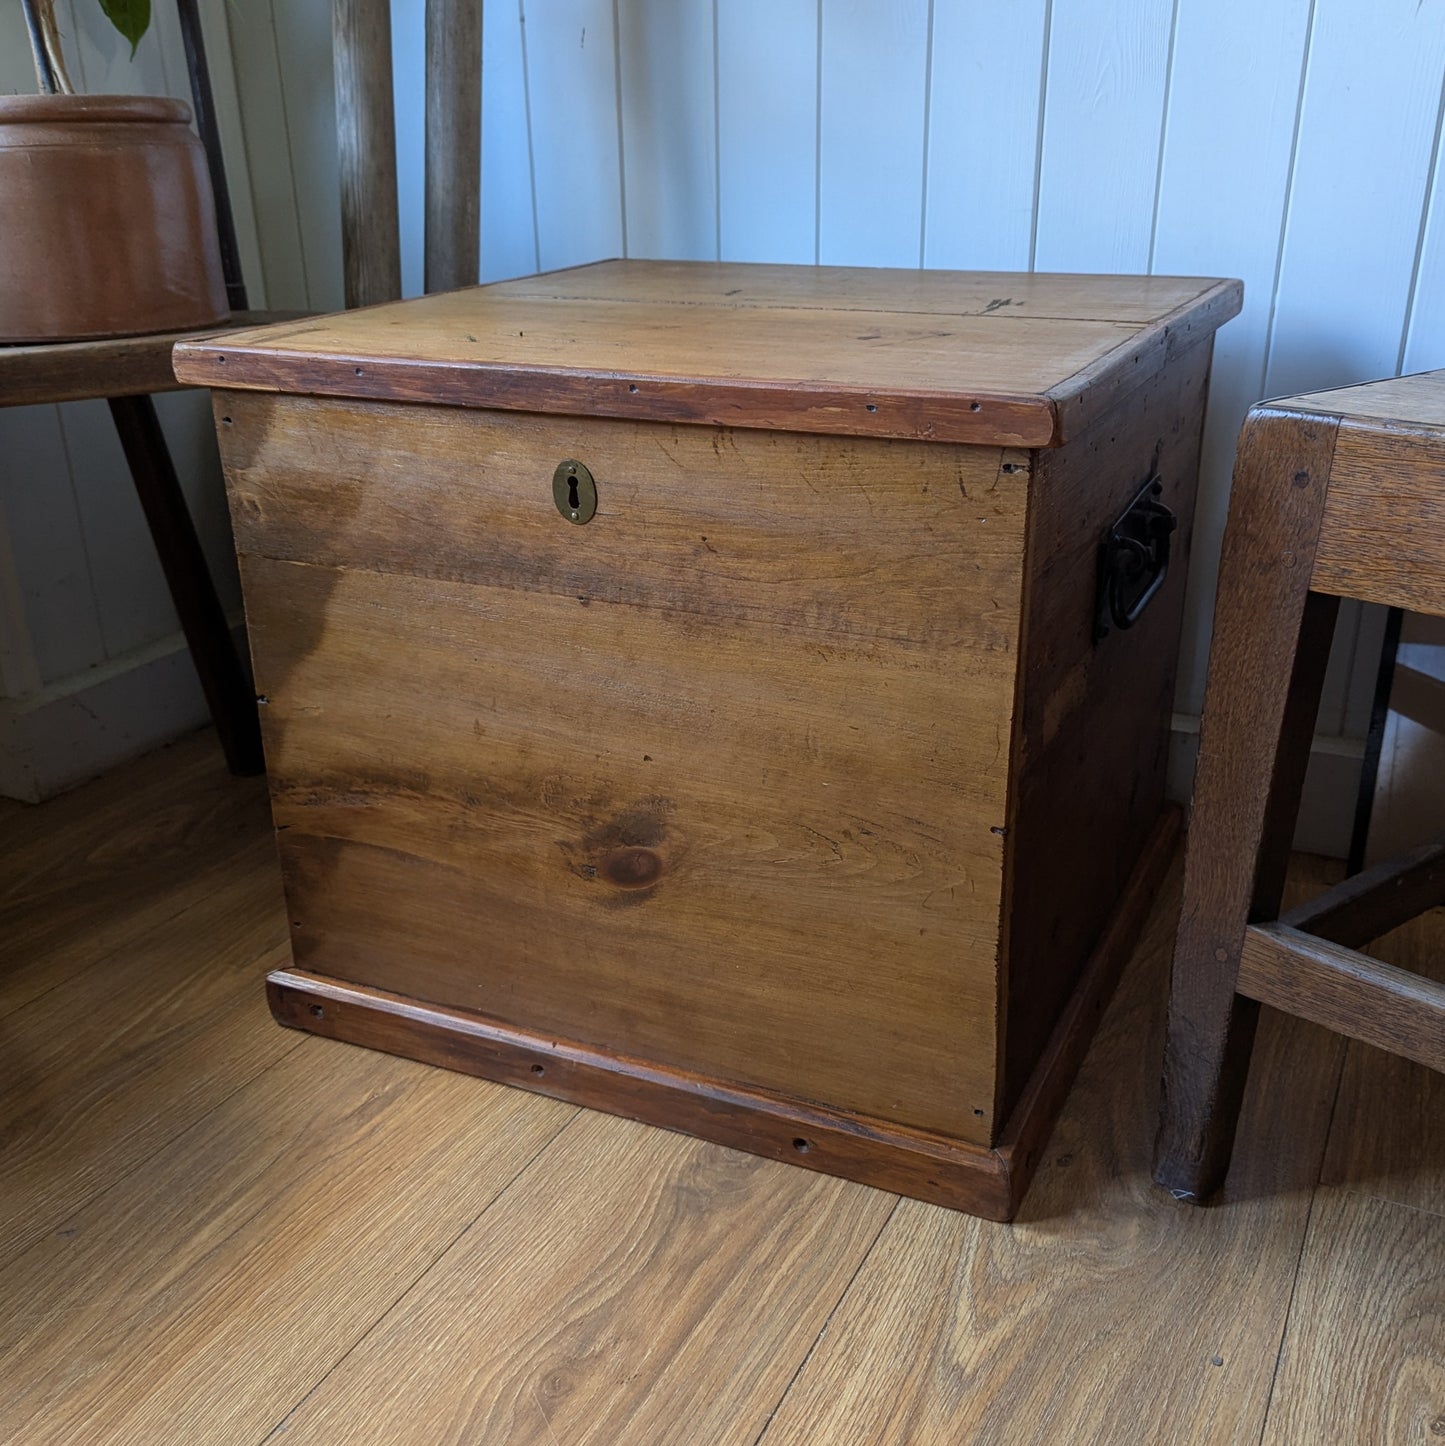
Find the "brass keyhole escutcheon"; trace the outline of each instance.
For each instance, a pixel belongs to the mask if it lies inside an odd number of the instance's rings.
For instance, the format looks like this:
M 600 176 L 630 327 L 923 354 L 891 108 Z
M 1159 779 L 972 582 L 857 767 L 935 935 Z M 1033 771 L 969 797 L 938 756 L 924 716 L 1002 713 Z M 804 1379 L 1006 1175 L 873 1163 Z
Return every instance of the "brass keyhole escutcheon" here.
M 597 509 L 597 488 L 591 473 L 585 465 L 572 458 L 559 463 L 553 475 L 552 486 L 554 502 L 560 514 L 570 522 L 581 525 L 591 520 Z

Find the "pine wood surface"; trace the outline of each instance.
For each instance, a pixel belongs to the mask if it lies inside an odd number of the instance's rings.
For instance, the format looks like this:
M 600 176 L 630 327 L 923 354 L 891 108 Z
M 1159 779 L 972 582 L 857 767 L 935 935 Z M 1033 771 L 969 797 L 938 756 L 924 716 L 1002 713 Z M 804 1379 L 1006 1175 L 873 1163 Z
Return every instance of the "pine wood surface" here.
M 255 1024 L 280 913 L 256 781 L 230 779 L 208 735 L 36 810 L 0 809 L 0 869 L 34 880 L 31 858 L 81 861 L 86 886 L 11 899 L 5 925 L 71 958 L 1 1022 L 0 1085 L 16 1088 L 18 1058 L 46 1065 L 29 1079 L 70 1144 L 5 1115 L 6 1174 L 51 1172 L 32 1238 L 0 1266 L 0 1439 L 22 1442 L 283 1441 L 812 1442 L 1233 1441 L 1430 1441 L 1445 1408 L 1440 1354 L 1445 1213 L 1445 1089 L 1439 1076 L 1265 1010 L 1226 1196 L 1208 1210 L 1178 1204 L 1148 1184 L 1167 958 L 1179 883 L 1170 884 L 1087 1060 L 1017 1225 L 998 1226 L 444 1071 L 270 1027 L 284 1052 L 260 1059 Z M 200 855 L 215 832 L 213 897 L 201 898 L 182 851 L 147 873 L 133 861 L 155 837 L 186 837 Z M 1378 946 L 1402 968 L 1440 955 L 1445 912 L 1437 910 Z M 106 1134 L 148 1142 L 122 1161 L 79 1116 L 109 1108 Z M 94 836 L 122 826 L 130 844 L 107 855 L 118 882 L 107 887 Z M 75 926 L 39 928 L 33 918 L 80 907 Z M 227 829 L 247 818 L 252 847 L 226 845 Z M 130 918 L 141 892 L 151 899 L 144 926 Z M 1307 865 L 1305 893 L 1328 875 Z
M 178 347 L 176 375 L 190 384 L 588 415 L 1021 446 L 1055 446 L 1190 343 L 1213 333 L 1242 303 L 1238 282 L 1157 278 L 1125 298 L 1120 278 L 1036 277 L 937 272 L 927 281 L 912 272 L 802 268 L 794 280 L 784 268 L 708 263 L 619 261 L 531 280 L 460 291 L 227 337 L 223 343 Z
M 854 668 L 819 662 L 815 639 L 776 635 L 765 650 L 751 627 L 712 625 L 699 648 L 673 620 L 639 608 L 619 627 L 603 604 L 247 557 L 243 562 L 275 792 L 280 847 L 294 909 L 297 962 L 304 968 L 688 1069 L 986 1143 L 993 1124 L 997 916 L 1004 842 L 986 820 L 1002 820 L 1007 747 L 990 703 L 1007 713 L 1009 656 L 965 651 L 946 668 L 859 650 Z M 379 762 L 395 755 L 398 736 L 426 763 L 418 775 Z M 853 1042 L 868 1036 L 875 1052 L 872 1069 L 857 1070 Z M 871 738 L 890 738 L 883 793 Z M 889 800 L 860 816 L 851 802 L 858 794 Z M 326 729 L 290 727 L 325 710 Z M 536 635 L 554 642 L 544 657 L 529 646 Z
M 573 420 L 232 395 L 218 397 L 278 821 L 301 968 L 697 1073 L 987 1145 L 994 1141 L 998 922 L 1029 464 L 997 449 Z M 551 472 L 569 454 L 584 459 L 598 480 L 600 525 L 574 529 L 556 516 Z M 870 1067 L 856 1068 L 856 1040 L 871 1039 Z M 1078 968 L 1092 936 L 1073 942 Z

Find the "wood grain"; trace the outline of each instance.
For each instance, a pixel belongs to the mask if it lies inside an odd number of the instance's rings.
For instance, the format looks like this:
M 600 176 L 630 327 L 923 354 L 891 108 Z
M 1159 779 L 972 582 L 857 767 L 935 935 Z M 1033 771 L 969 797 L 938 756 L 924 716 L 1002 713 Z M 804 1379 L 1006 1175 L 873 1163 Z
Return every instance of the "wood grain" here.
M 1436 615 L 1445 615 L 1445 431 L 1416 433 L 1390 429 L 1377 422 L 1346 422 L 1341 427 L 1311 583 L 1316 590 Z
M 987 449 L 549 417 L 227 392 L 215 402 L 238 549 L 242 554 L 555 594 L 585 606 L 622 603 L 682 615 L 791 628 L 873 649 L 969 648 L 990 675 L 1007 665 L 998 655 L 1016 645 L 1021 539 L 1031 472 L 1027 453 Z M 596 477 L 600 511 L 587 527 L 574 527 L 558 516 L 551 491 L 554 467 L 574 456 Z
M 337 1362 L 509 1184 L 570 1116 L 567 1107 L 409 1063 L 307 1039 L 249 1088 L 231 1096 L 148 1161 L 0 1272 L 0 1288 L 10 1305 L 0 1326 L 0 1353 L 8 1362 L 0 1434 L 34 1443 L 163 1439 L 253 1444 Z
M 501 1025 L 487 1018 L 284 967 L 268 976 L 272 1012 L 281 1024 L 530 1090 L 772 1159 L 928 1200 L 992 1219 L 1009 1219 L 1023 1192 L 1034 1158 L 1005 1161 L 997 1151 L 796 1100 L 723 1085 L 712 1079 L 533 1031 Z M 1067 1090 L 1067 1078 L 1047 1080 L 1050 1105 Z M 1088 1037 L 1083 1022 L 1068 1043 L 1082 1049 Z M 1036 1123 L 1046 1129 L 1052 1115 L 1039 1110 Z
M 477 284 L 479 273 L 481 137 L 482 27 L 483 0 L 427 0 L 425 11 L 426 40 L 424 286 L 428 293 Z
M 626 1441 L 696 1445 L 753 1441 L 896 1204 L 889 1195 L 603 1116 L 584 1113 L 418 1286 L 276 1430 L 276 1442 L 331 1442 L 365 1436 L 397 1442 L 475 1441 L 607 1443 Z M 405 1350 L 414 1368 L 397 1374 L 397 1351 Z
M 736 262 L 650 261 L 645 265 L 614 259 L 568 270 L 499 283 L 497 293 L 511 298 L 628 301 L 655 301 L 660 297 L 674 305 L 700 305 L 730 308 L 801 308 L 957 315 L 986 314 L 1003 320 L 1027 318 L 1148 324 L 1215 292 L 1222 284 L 1205 278 L 1061 275 L 1044 273 L 876 267 L 804 266 Z
M 1352 1040 L 1347 1049 L 1322 1176 L 1322 1182 L 1445 1216 L 1445 1075 L 1397 1055 Z M 1435 910 L 1404 925 L 1372 945 L 1372 953 L 1401 968 L 1445 985 L 1445 910 Z
M 9 1048 L 0 1091 L 0 1168 L 7 1183 L 0 1197 L 0 1261 L 9 1260 L 225 1098 L 295 1047 L 269 1027 L 259 991 L 265 972 L 286 960 L 285 927 L 272 848 L 254 836 L 250 847 L 206 896 L 6 1019 L 5 1036 L 25 1041 Z M 175 947 L 177 937 L 189 940 L 195 953 Z
M 1199 441 L 1212 347 L 1206 341 L 1061 450 L 1038 454 L 1026 543 L 1021 675 L 1015 715 L 1006 884 L 1006 947 L 1011 971 L 1030 984 L 1009 996 L 1000 1110 L 1010 1112 L 1159 818 L 1163 804 L 1178 645 L 1195 506 Z M 1152 475 L 1164 480 L 1160 499 L 1180 520 L 1172 545 L 1172 574 L 1134 628 L 1094 640 L 1100 540 Z
M 210 327 L 198 331 L 174 332 L 103 340 L 20 346 L 0 346 L 0 407 L 41 404 L 104 397 L 137 395 L 176 390 L 186 386 L 175 377 L 171 356 L 177 341 L 215 335 L 222 328 Z M 296 310 L 233 311 L 227 326 L 243 330 L 296 319 L 305 314 Z
M 1377 1046 L 1392 1050 L 1436 1070 L 1445 1071 L 1445 986 L 1333 943 L 1278 924 L 1250 925 L 1245 935 L 1237 982 L 1240 993 Z
M 1445 369 L 1367 382 L 1347 387 L 1301 394 L 1274 404 L 1356 420 L 1384 420 L 1416 428 L 1445 427 Z
M 995 1152 L 1005 1171 L 1010 1193 L 1010 1208 L 1005 1218 L 1012 1219 L 1045 1152 L 1054 1123 L 1064 1105 L 1100 1020 L 1158 905 L 1159 897 L 1175 858 L 1183 810 L 1169 804 L 1161 814 L 1119 896 L 1106 928 L 1093 946 L 1068 1000 L 1018 1099 L 1010 1111 Z
M 1409 1440 L 1413 1406 L 1436 1399 L 1439 1243 L 1431 1224 L 1445 1214 L 1445 1076 L 1265 1011 L 1234 1164 L 1220 1209 L 1181 1207 L 1148 1186 L 1148 1140 L 1176 884 L 1164 888 L 1144 945 L 1097 1037 L 1018 1224 L 1008 1229 L 905 1203 L 879 1239 L 890 1197 L 669 1134 L 583 1114 L 559 1137 L 565 1105 L 311 1038 L 196 1119 L 175 1076 L 200 1052 L 243 1055 L 260 1008 L 254 987 L 218 1003 L 209 961 L 263 923 L 237 908 L 238 869 L 220 893 L 151 934 L 116 998 L 137 998 L 147 970 L 160 982 L 147 1017 L 177 1020 L 147 1047 L 179 1056 L 151 1089 L 127 1058 L 135 1031 L 107 1028 L 103 997 L 70 1022 L 59 998 L 8 1016 L 0 1058 L 49 1060 L 78 1178 L 106 1142 L 79 1119 L 81 1108 L 107 1108 L 97 1082 L 125 1079 L 108 1126 L 120 1138 L 150 1131 L 157 1147 L 124 1168 L 101 1167 L 99 1192 L 0 1270 L 8 1310 L 0 1321 L 0 1437 L 32 1442 L 313 1439 L 755 1442 L 801 1367 L 766 1439 L 822 1442 L 1079 1440 L 1154 1441 L 1257 1441 L 1283 1332 L 1340 1052 L 1348 1058 L 1335 1112 L 1326 1177 L 1435 1215 L 1319 1200 L 1281 1373 L 1274 1439 Z M 97 901 L 77 942 L 130 927 L 134 914 L 175 919 L 165 874 L 132 875 L 128 839 L 157 838 L 222 795 L 253 797 L 200 743 L 181 746 L 33 810 L 0 804 L 3 868 L 29 876 L 31 854 L 63 873 L 81 835 L 127 825 L 108 888 L 96 854 L 86 885 Z M 1438 972 L 1444 913 L 1433 912 L 1376 944 L 1394 964 Z M 16 902 L 6 930 L 51 939 Z M 183 1018 L 184 999 L 214 1001 L 203 1030 Z M 263 849 L 267 830 L 253 812 L 242 854 Z M 24 1178 L 34 1133 L 7 1163 Z M 47 917 L 59 892 L 36 895 L 34 914 Z
M 717 618 L 700 627 L 689 613 L 253 558 L 244 559 L 279 838 L 301 967 L 712 1076 L 991 1143 L 998 914 L 1003 840 L 988 823 L 1003 816 L 1011 653 L 966 643 L 925 653 Z M 870 1068 L 856 1067 L 858 1039 L 869 1039 Z
M 337 142 L 340 178 L 345 306 L 363 307 L 400 298 L 401 286 L 390 9 L 387 0 L 331 0 Z
M 1184 896 L 1174 957 L 1156 1179 L 1182 1196 L 1201 1199 L 1219 1186 L 1225 1173 L 1250 1053 L 1256 1006 L 1236 994 L 1235 981 L 1247 918 L 1275 917 L 1334 618 L 1332 603 L 1307 599 L 1310 564 L 1328 489 L 1337 423 L 1262 407 L 1251 413 L 1242 430 L 1223 556 L 1185 868 Z
M 1168 355 L 1167 339 L 1182 326 L 1197 339 L 1238 310 L 1238 288 L 1231 282 L 1195 286 L 1195 301 L 1181 303 L 1178 287 L 1168 293 L 1166 319 L 1131 322 L 1040 316 L 1001 319 L 1010 297 L 993 297 L 979 309 L 977 284 L 954 272 L 961 305 L 927 312 L 889 310 L 889 281 L 869 293 L 871 271 L 830 272 L 822 284 L 837 283 L 843 306 L 789 305 L 776 297 L 782 270 L 773 273 L 753 305 L 696 300 L 684 285 L 684 305 L 670 301 L 682 263 L 617 262 L 636 277 L 646 299 L 573 298 L 566 294 L 579 272 L 550 277 L 551 298 L 491 287 L 228 339 L 226 347 L 179 348 L 177 374 L 196 384 L 554 412 L 1014 446 L 1050 446 L 1062 440 L 1050 391 L 1108 357 L 1100 381 L 1117 372 L 1132 384 Z M 1099 307 L 1094 281 L 1055 277 L 1057 294 Z M 1091 415 L 1082 386 L 1070 392 L 1070 426 L 1083 427 Z M 737 269 L 737 295 L 747 293 L 747 267 Z M 707 287 L 716 285 L 718 271 L 703 263 Z M 798 278 L 805 297 L 819 280 Z
M 1363 946 L 1430 909 L 1445 902 L 1445 838 L 1441 838 L 1364 870 L 1280 917 L 1283 925 L 1354 949 Z
M 904 1200 L 764 1434 L 763 1445 L 1048 1440 L 1153 1442 L 1179 1439 L 1183 1422 L 1190 1443 L 1250 1441 L 1260 1432 L 1343 1047 L 1324 1031 L 1265 1012 L 1234 1165 L 1219 1209 L 1190 1210 L 1151 1186 L 1149 1102 L 1154 1096 L 1175 882 L 1104 1020 L 1018 1218 L 1003 1228 Z
M 32 810 L 12 804 L 0 821 L 0 843 L 7 862 L 0 881 L 0 930 L 5 938 L 4 963 L 0 970 L 0 1018 L 62 984 L 204 898 L 220 886 L 265 828 L 269 810 L 264 783 L 228 779 L 213 733 L 206 731 L 153 754 L 132 766 Z
M 1299 1279 L 1262 1441 L 1267 1446 L 1345 1437 L 1362 1446 L 1429 1446 L 1445 1429 L 1445 1219 L 1341 1189 L 1320 1191 L 1300 1264 Z

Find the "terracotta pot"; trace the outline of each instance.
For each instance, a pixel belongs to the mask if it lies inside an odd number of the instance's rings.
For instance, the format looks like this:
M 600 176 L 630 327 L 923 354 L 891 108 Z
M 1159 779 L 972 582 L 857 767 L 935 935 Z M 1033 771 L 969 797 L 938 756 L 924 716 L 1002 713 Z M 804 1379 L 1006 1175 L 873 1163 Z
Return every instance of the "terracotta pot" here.
M 146 97 L 37 95 L 0 97 L 0 342 L 44 341 L 114 336 L 200 327 L 221 321 L 228 310 L 215 227 L 212 196 L 201 145 L 189 128 L 190 109 L 177 100 Z

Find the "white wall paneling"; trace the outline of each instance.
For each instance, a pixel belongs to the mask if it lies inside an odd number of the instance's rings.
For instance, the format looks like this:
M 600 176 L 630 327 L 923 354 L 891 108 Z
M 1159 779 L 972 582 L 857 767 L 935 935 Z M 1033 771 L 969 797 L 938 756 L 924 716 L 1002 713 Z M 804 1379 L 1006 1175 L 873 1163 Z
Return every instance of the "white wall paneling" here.
M 536 0 L 523 10 L 539 265 L 546 271 L 626 253 L 618 75 L 619 61 L 614 30 L 614 0 Z
M 0 629 L 0 730 L 7 748 L 0 789 L 36 797 L 204 720 L 204 707 L 179 642 L 175 615 L 107 410 L 101 401 L 0 411 Z M 61 2 L 58 13 L 76 86 L 91 93 L 151 93 L 190 98 L 184 53 L 174 8 L 162 0 L 135 58 L 95 5 Z M 239 605 L 232 551 L 207 399 L 197 393 L 160 398 L 157 408 L 225 604 Z M 258 300 L 261 248 L 255 227 L 240 120 L 234 105 L 236 77 L 223 19 L 224 0 L 203 0 L 202 9 L 242 253 Z M 34 81 L 18 6 L 0 6 L 0 91 L 33 91 Z M 76 726 L 57 726 L 62 715 Z
M 1170 68 L 1173 8 L 1156 0 L 1076 0 L 1051 6 L 1034 258 L 1037 270 L 1135 273 L 1147 270 Z
M 1245 281 L 1245 310 L 1217 335 L 1209 414 L 1204 439 L 1201 498 L 1196 519 L 1196 566 L 1191 570 L 1182 663 L 1186 683 L 1178 703 L 1188 713 L 1199 712 L 1214 595 L 1214 566 L 1224 522 L 1236 438 L 1248 407 L 1263 395 L 1265 358 L 1297 116 L 1310 0 L 1180 0 L 1176 24 L 1174 69 L 1154 211 L 1151 269 L 1161 273 L 1233 275 Z
M 935 3 L 932 32 L 923 263 L 928 267 L 1028 270 L 1032 254 L 1049 0 L 999 0 L 992 4 L 959 4 Z
M 817 259 L 819 12 L 821 0 L 717 0 L 717 72 L 719 255 L 733 260 L 809 264 Z
M 823 264 L 917 266 L 921 262 L 931 4 L 926 0 L 822 0 L 820 49 L 818 258 Z
M 540 269 L 536 212 L 533 201 L 532 154 L 523 50 L 523 25 L 519 0 L 503 0 L 485 6 L 483 44 L 482 150 L 480 267 L 482 280 L 492 281 L 530 274 Z
M 716 57 L 714 0 L 618 0 L 619 87 L 627 247 L 630 254 L 667 259 L 714 259 L 718 252 Z
M 1445 0 L 1013 0 L 490 0 L 484 11 L 482 274 L 487 280 L 623 254 L 777 261 L 1236 275 L 1246 280 L 1246 311 L 1218 337 L 1178 708 L 1191 717 L 1200 705 L 1214 573 L 1237 427 L 1255 398 L 1445 363 L 1445 207 L 1439 163 Z M 243 139 L 261 270 L 271 305 L 333 307 L 341 298 L 328 0 L 207 0 L 207 16 L 226 11 L 235 96 L 231 150 Z M 423 0 L 393 0 L 405 286 L 419 289 Z M 1320 726 L 1333 739 L 1317 772 L 1343 793 L 1367 713 L 1380 620 L 1348 608 Z M 88 482 L 75 489 L 73 524 L 51 523 L 56 579 L 106 532 Z M 106 647 L 144 634 L 153 599 L 104 626 Z M 86 66 L 114 75 L 115 51 L 103 34 L 86 40 Z M 168 41 L 150 61 L 153 85 L 184 81 Z M 96 564 L 105 594 L 145 589 Z M 85 450 L 73 422 L 60 433 L 59 449 Z

